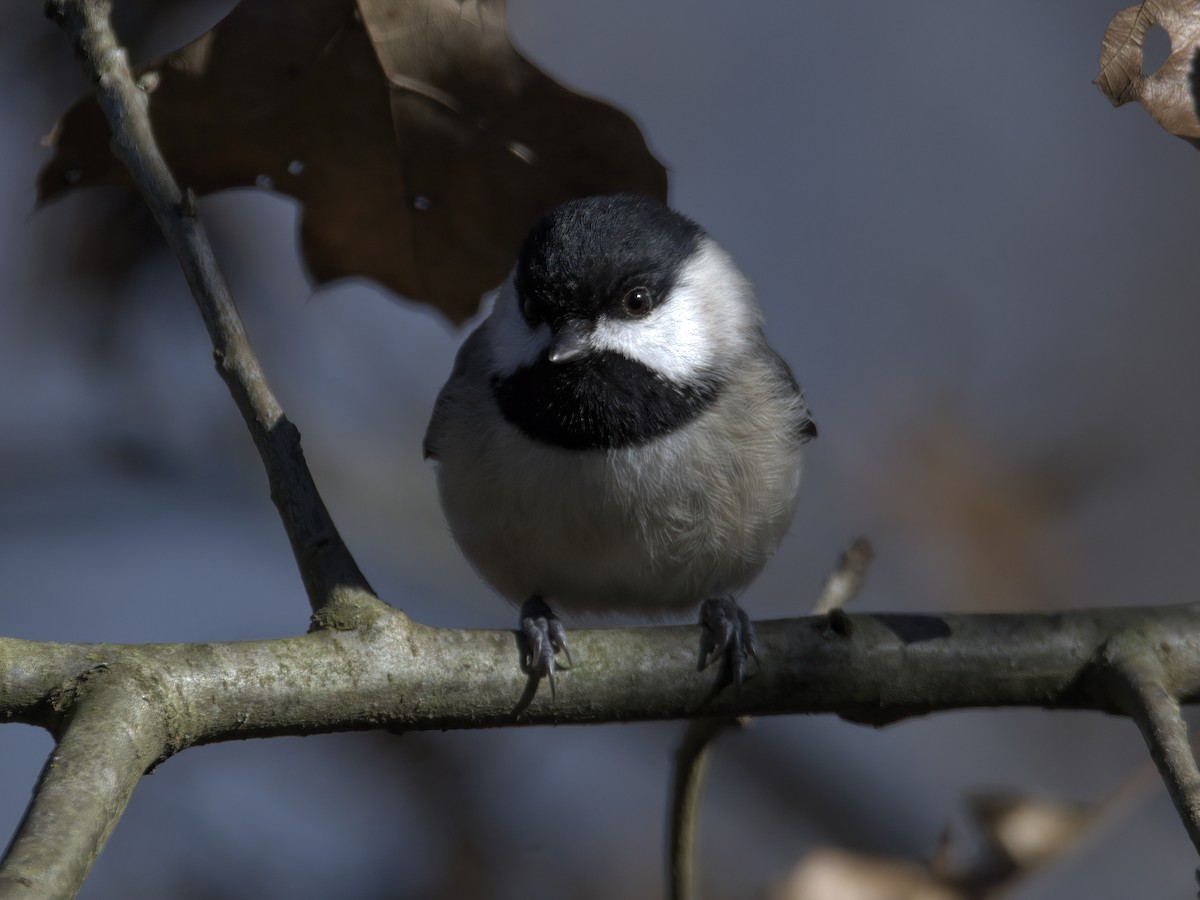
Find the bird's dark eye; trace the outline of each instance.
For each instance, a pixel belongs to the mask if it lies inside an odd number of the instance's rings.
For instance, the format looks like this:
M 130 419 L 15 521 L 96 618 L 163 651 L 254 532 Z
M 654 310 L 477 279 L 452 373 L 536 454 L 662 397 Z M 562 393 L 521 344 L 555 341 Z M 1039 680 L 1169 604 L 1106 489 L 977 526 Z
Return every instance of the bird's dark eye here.
M 522 315 L 528 323 L 532 325 L 538 323 L 541 318 L 539 305 L 534 297 L 522 293 L 519 297 L 519 307 Z
M 625 313 L 632 317 L 640 317 L 649 313 L 652 307 L 652 295 L 647 287 L 636 287 L 627 292 L 622 301 L 622 306 Z

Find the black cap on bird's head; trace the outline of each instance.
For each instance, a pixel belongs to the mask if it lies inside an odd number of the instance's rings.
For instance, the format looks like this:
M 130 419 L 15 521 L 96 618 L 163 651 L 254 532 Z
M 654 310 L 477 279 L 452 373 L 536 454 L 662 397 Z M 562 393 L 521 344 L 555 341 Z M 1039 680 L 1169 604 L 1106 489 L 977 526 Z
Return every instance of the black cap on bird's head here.
M 699 225 L 652 198 L 622 194 L 589 197 L 567 202 L 543 217 L 533 228 L 519 253 L 514 280 L 523 315 L 532 325 L 545 320 L 556 333 L 573 323 L 590 323 L 604 315 L 639 317 L 667 298 L 684 263 L 694 255 L 705 233 Z M 566 362 L 576 357 L 569 339 L 561 346 L 558 361 Z

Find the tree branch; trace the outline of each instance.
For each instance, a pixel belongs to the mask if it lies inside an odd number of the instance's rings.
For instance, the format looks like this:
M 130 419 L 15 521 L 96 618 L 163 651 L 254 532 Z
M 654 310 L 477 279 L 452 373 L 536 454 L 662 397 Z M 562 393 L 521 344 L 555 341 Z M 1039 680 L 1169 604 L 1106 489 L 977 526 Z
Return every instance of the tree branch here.
M 1021 706 L 1128 713 L 1128 701 L 1112 677 L 1126 658 L 1113 650 L 1134 635 L 1161 656 L 1164 680 L 1182 703 L 1200 702 L 1200 605 L 1087 610 L 1058 614 L 844 615 L 848 633 L 830 627 L 826 617 L 757 622 L 761 663 L 739 693 L 715 690 L 712 672 L 697 669 L 702 629 L 688 625 L 572 631 L 576 666 L 561 673 L 557 698 L 535 688 L 537 682 L 517 668 L 517 633 L 510 631 L 452 630 L 421 626 L 393 611 L 365 629 L 319 631 L 292 638 L 231 643 L 134 645 L 47 644 L 0 637 L 0 664 L 16 667 L 43 654 L 63 662 L 66 672 L 45 667 L 33 677 L 21 676 L 17 695 L 0 694 L 0 711 L 6 719 L 57 728 L 56 710 L 71 706 L 70 683 L 98 670 L 141 672 L 171 707 L 168 755 L 193 744 L 277 734 L 304 734 L 383 727 L 410 730 L 549 724 L 582 724 L 719 716 L 834 713 L 855 721 L 882 724 L 939 711 L 977 707 Z M 0 673 L 0 685 L 14 681 L 13 669 Z
M 73 43 L 90 80 L 95 84 L 98 101 L 112 128 L 112 151 L 124 163 L 180 264 L 212 340 L 217 367 L 242 414 L 267 471 L 271 495 L 286 529 L 318 626 L 351 627 L 365 617 L 379 614 L 381 606 L 333 524 L 304 460 L 297 429 L 283 414 L 251 347 L 225 279 L 221 273 L 203 226 L 197 216 L 193 194 L 181 191 L 156 145 L 148 112 L 151 80 L 143 87 L 135 83 L 125 53 L 111 29 L 109 0 L 50 0 L 46 13 L 58 22 Z
M 1120 636 L 1108 650 L 1115 694 L 1125 711 L 1138 726 L 1194 846 L 1200 852 L 1200 769 L 1190 743 L 1177 696 L 1179 689 L 1163 665 L 1163 661 L 1139 634 L 1135 633 Z
M 45 898 L 72 897 L 77 893 L 126 806 L 133 791 L 145 771 L 161 754 L 164 743 L 163 703 L 132 678 L 98 677 L 94 691 L 85 682 L 64 723 L 62 738 L 46 763 L 31 803 L 0 868 L 0 896 L 8 898 Z
M 694 717 L 834 712 L 855 720 L 882 723 L 940 710 L 985 706 L 1027 706 L 1127 712 L 1131 710 L 1125 672 L 1148 652 L 1159 660 L 1159 682 L 1184 702 L 1200 701 L 1200 606 L 1082 611 L 1056 615 L 842 616 L 846 627 L 834 629 L 824 617 L 758 623 L 761 666 L 739 692 L 714 692 L 711 673 L 697 670 L 701 631 L 697 626 L 579 630 L 572 633 L 577 665 L 562 674 L 554 699 L 517 669 L 514 632 L 441 630 L 420 626 L 393 612 L 350 632 L 326 629 L 298 637 L 258 642 L 160 645 L 59 645 L 0 638 L 0 708 L 7 719 L 41 724 L 62 733 L 62 742 L 15 844 L 0 870 L 0 884 L 24 885 L 54 845 L 63 860 L 52 872 L 58 886 L 82 876 L 142 770 L 188 746 L 234 739 L 388 727 L 401 730 L 608 722 Z M 55 816 L 67 797 L 93 811 L 84 817 Z M 89 799 L 86 786 L 108 785 Z M 28 896 L 70 896 L 68 891 Z
M 246 738 L 372 729 L 417 730 L 521 725 L 626 722 L 637 720 L 833 712 L 855 721 L 880 724 L 937 711 L 971 707 L 1024 706 L 1134 713 L 1123 680 L 1129 661 L 1149 653 L 1160 661 L 1162 682 L 1182 703 L 1200 701 L 1200 606 L 1082 611 L 1050 615 L 839 615 L 840 628 L 827 617 L 758 622 L 761 665 L 739 692 L 715 690 L 711 672 L 697 669 L 702 630 L 697 626 L 576 630 L 572 635 L 576 666 L 561 674 L 554 698 L 516 668 L 517 635 L 510 631 L 443 630 L 420 626 L 394 610 L 355 630 L 322 629 L 299 637 L 254 642 L 150 645 L 59 645 L 0 638 L 0 710 L 6 719 L 43 725 L 61 733 L 63 749 L 84 729 L 71 779 L 44 780 L 22 833 L 0 870 L 0 884 L 23 884 L 28 877 L 30 828 L 39 843 L 86 862 L 109 831 L 97 822 L 119 813 L 132 787 L 129 775 L 192 745 Z M 78 820 L 33 812 L 58 809 L 67 801 L 42 795 L 105 781 L 113 784 L 89 818 Z M 124 700 L 107 702 L 101 724 L 73 710 L 109 681 Z M 88 770 L 82 756 L 94 757 L 99 770 Z M 147 726 L 146 715 L 163 724 L 161 732 Z

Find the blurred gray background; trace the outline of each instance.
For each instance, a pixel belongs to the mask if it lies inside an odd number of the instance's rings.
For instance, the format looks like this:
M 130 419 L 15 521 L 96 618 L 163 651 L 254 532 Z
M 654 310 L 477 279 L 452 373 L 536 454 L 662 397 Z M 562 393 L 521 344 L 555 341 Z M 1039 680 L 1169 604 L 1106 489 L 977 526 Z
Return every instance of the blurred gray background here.
M 1092 85 L 1101 35 L 1118 2 L 770 3 L 511 0 L 513 42 L 550 75 L 631 112 L 672 174 L 672 201 L 723 241 L 758 287 L 772 340 L 804 384 L 822 433 L 810 452 L 800 511 L 782 553 L 744 599 L 755 618 L 804 614 L 837 552 L 862 532 L 879 554 L 856 610 L 1027 610 L 1195 601 L 1200 477 L 1197 403 L 1200 157 L 1133 107 L 1114 110 Z M 0 584 L 0 633 L 45 641 L 186 641 L 261 638 L 304 632 L 309 610 L 253 450 L 221 381 L 182 277 L 137 204 L 114 190 L 81 194 L 34 213 L 34 175 L 49 153 L 38 142 L 85 85 L 65 40 L 33 4 L 5 4 L 0 22 Z M 281 739 L 198 748 L 169 761 L 144 781 L 84 889 L 83 898 L 330 897 L 658 897 L 670 755 L 683 726 L 663 725 Z M 448 537 L 419 447 L 424 423 L 464 332 L 363 282 L 311 291 L 295 250 L 296 208 L 286 197 L 240 190 L 200 203 L 257 348 L 345 536 L 381 596 L 430 625 L 511 628 L 516 614 L 477 580 Z M 1099 802 L 1149 765 L 1140 737 L 1129 722 L 1093 714 L 991 711 L 943 715 L 872 731 L 823 716 L 764 720 L 718 744 L 704 810 L 702 872 L 707 897 L 760 897 L 816 846 L 927 858 L 969 790 L 993 788 Z M 1012 894 L 1022 898 L 1194 897 L 1195 855 L 1159 782 L 1147 778 L 1080 847 Z M 177 47 L 213 25 L 231 5 L 193 0 L 164 10 L 118 3 L 118 26 L 136 61 Z M 52 741 L 40 730 L 0 728 L 0 833 L 15 827 Z

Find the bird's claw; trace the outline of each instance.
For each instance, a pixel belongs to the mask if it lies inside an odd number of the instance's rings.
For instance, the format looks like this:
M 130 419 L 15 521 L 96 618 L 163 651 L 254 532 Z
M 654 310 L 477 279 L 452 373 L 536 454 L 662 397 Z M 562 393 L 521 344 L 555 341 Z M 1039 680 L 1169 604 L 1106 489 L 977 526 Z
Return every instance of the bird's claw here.
M 556 652 L 561 651 L 566 657 L 568 669 L 573 664 L 567 643 L 565 629 L 561 621 L 540 597 L 532 597 L 522 606 L 520 614 L 520 631 L 527 647 L 523 660 L 525 669 L 535 676 L 546 675 L 553 693 L 556 688 L 556 673 L 557 669 Z
M 736 691 L 740 691 L 746 672 L 747 659 L 751 657 L 758 662 L 758 644 L 751 621 L 747 615 L 731 597 L 707 599 L 702 605 L 700 612 L 700 624 L 706 628 L 702 642 L 700 668 L 705 668 L 721 659 L 722 665 L 722 676 L 725 683 L 732 682 Z

